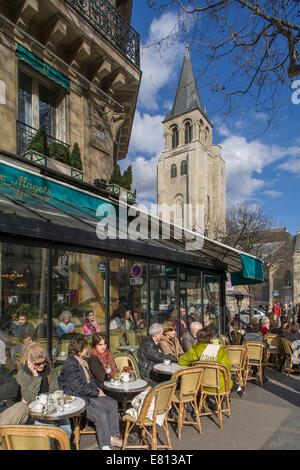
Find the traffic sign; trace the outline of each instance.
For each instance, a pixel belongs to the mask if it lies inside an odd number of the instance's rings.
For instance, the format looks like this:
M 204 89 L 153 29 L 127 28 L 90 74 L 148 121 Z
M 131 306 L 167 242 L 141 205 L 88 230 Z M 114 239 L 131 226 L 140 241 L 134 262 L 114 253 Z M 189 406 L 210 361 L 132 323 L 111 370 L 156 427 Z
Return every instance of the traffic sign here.
M 134 264 L 131 269 L 130 271 L 131 275 L 135 278 L 140 277 L 142 274 L 142 266 L 138 264 Z
M 143 285 L 144 279 L 142 278 L 136 278 L 132 277 L 134 278 L 130 278 L 130 284 L 133 285 Z

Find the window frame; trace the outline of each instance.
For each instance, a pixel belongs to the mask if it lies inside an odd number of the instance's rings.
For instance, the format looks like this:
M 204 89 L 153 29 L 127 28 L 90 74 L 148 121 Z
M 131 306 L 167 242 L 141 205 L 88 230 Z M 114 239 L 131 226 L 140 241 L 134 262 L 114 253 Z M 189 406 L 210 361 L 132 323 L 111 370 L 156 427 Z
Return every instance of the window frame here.
M 171 165 L 170 172 L 171 178 L 176 178 L 177 176 L 177 167 L 176 163 L 172 163 Z

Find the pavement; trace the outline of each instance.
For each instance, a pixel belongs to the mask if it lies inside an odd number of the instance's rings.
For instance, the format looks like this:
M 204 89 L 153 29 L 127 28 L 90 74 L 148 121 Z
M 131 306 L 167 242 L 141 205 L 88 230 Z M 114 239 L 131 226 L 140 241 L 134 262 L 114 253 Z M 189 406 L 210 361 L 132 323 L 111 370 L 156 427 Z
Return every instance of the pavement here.
M 201 417 L 202 434 L 192 425 L 183 425 L 182 436 L 179 441 L 175 430 L 169 425 L 173 450 L 300 450 L 300 374 L 295 374 L 288 376 L 271 368 L 266 368 L 266 375 L 268 379 L 263 388 L 254 381 L 247 383 L 246 394 L 241 397 L 236 393 L 232 393 L 230 405 L 232 418 L 223 417 L 223 428 L 219 429 L 217 417 L 205 416 Z M 95 435 L 81 436 L 80 450 L 99 450 Z M 158 435 L 165 444 L 166 441 L 164 432 L 159 429 Z
M 192 425 L 184 425 L 182 431 L 182 438 L 178 439 L 176 433 L 176 425 L 169 424 L 172 446 L 174 451 L 200 450 L 300 450 L 300 374 L 295 374 L 288 376 L 271 368 L 266 368 L 266 375 L 268 379 L 263 388 L 254 382 L 248 382 L 246 389 L 246 394 L 241 397 L 235 392 L 231 395 L 230 409 L 232 417 L 228 418 L 224 413 L 223 422 L 223 428 L 219 429 L 217 417 L 211 416 L 201 416 L 202 434 Z M 99 450 L 95 434 L 81 436 L 80 445 L 80 450 Z M 165 433 L 158 426 L 158 438 L 166 444 Z M 127 455 L 121 452 L 117 452 L 118 455 Z

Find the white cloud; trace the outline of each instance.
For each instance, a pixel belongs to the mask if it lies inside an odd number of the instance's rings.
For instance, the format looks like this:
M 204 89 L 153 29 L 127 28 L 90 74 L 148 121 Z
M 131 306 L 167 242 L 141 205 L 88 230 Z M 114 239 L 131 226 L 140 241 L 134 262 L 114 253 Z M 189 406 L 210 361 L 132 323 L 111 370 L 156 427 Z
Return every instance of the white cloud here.
M 149 110 L 155 110 L 159 109 L 159 99 L 158 94 L 161 89 L 166 86 L 170 86 L 170 80 L 177 71 L 178 63 L 179 58 L 183 58 L 185 46 L 179 42 L 176 36 L 177 28 L 177 15 L 171 12 L 168 12 L 153 20 L 151 24 L 146 44 L 142 45 L 141 60 L 141 69 L 143 73 L 141 82 L 141 86 L 139 94 L 139 105 Z
M 283 193 L 278 191 L 272 190 L 265 190 L 264 193 L 267 196 L 272 198 L 276 198 L 281 196 L 282 194 Z
M 156 115 L 152 116 L 146 113 L 141 113 L 138 111 L 136 111 L 134 120 L 129 152 L 136 153 L 145 153 L 148 155 L 152 155 L 161 153 L 163 146 L 163 132 L 162 121 L 164 116 L 160 115 Z
M 279 165 L 278 168 L 279 169 L 291 172 L 292 173 L 295 175 L 300 177 L 300 158 L 292 158 Z
M 139 204 L 143 204 L 148 207 L 151 202 L 156 204 L 157 198 L 157 167 L 158 155 L 148 159 L 141 156 L 131 159 L 129 158 L 122 162 L 120 164 L 121 169 L 126 168 L 130 165 L 132 165 L 133 182 L 132 189 L 134 190 L 137 182 L 137 200 Z

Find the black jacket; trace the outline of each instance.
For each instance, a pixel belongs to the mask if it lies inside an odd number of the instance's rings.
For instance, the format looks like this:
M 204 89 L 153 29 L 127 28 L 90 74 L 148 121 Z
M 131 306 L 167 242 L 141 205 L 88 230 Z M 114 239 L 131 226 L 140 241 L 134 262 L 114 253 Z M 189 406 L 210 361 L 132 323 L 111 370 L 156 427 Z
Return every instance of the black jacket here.
M 157 344 L 153 341 L 152 336 L 148 335 L 145 339 L 140 346 L 137 354 L 138 354 L 139 367 L 141 378 L 145 380 L 151 384 L 152 382 L 150 375 L 154 365 L 163 362 L 165 356 L 160 344 Z
M 59 378 L 59 383 L 61 388 L 64 392 L 66 394 L 79 397 L 85 400 L 86 403 L 89 404 L 89 398 L 93 398 L 98 397 L 99 393 L 98 387 L 94 378 L 90 372 L 88 371 L 90 379 L 90 383 L 88 383 L 83 369 L 75 357 L 69 356 L 62 367 L 61 372 Z
M 20 387 L 15 379 L 4 366 L 0 366 L 0 412 L 4 411 L 6 408 L 10 406 L 18 400 L 20 396 Z

